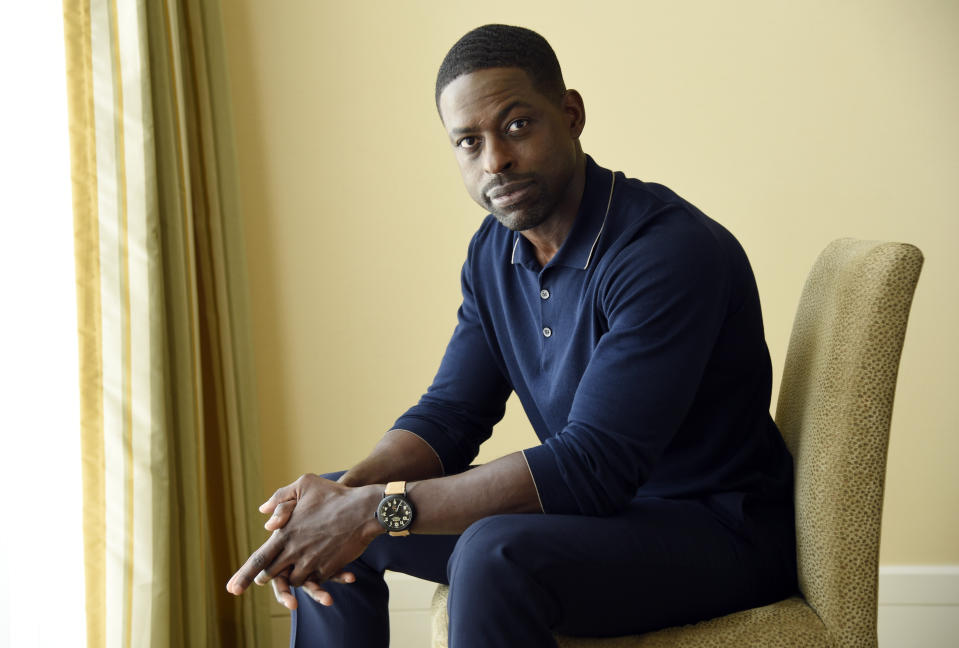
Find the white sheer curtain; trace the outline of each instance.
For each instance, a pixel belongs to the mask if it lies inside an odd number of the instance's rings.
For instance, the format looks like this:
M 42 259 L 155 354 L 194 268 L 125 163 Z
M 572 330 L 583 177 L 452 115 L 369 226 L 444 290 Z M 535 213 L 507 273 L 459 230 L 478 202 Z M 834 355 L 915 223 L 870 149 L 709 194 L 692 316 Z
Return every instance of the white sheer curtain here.
M 0 646 L 31 648 L 38 646 L 84 646 L 85 640 L 78 393 L 76 302 L 74 283 L 74 237 L 71 198 L 62 3 L 48 1 L 3 3 L 0 15 L 0 233 L 0 477 L 5 503 L 0 533 L 0 554 L 3 558 L 3 577 L 0 581 Z

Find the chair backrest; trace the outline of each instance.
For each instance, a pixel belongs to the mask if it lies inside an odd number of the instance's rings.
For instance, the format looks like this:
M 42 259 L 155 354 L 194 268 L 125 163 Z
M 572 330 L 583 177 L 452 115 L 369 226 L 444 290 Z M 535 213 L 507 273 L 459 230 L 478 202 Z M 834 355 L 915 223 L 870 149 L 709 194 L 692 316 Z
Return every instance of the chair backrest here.
M 840 239 L 830 244 L 819 256 L 805 283 L 791 334 L 775 417 L 794 459 L 799 588 L 825 624 L 837 646 L 876 646 L 879 540 L 889 429 L 900 357 L 908 317 L 923 258 L 919 248 L 906 244 Z

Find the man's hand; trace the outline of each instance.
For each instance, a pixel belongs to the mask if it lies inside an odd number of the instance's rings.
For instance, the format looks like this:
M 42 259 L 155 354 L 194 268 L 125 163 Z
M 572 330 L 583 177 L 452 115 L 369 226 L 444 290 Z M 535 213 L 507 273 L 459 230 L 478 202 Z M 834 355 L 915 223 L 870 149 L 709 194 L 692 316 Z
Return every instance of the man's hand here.
M 301 586 L 318 602 L 325 605 L 332 604 L 332 597 L 321 586 L 325 580 L 347 583 L 355 581 L 353 574 L 342 572 L 342 567 L 362 554 L 366 547 L 383 530 L 371 515 L 382 494 L 382 487 L 376 485 L 352 488 L 312 475 L 304 475 L 294 483 L 277 491 L 259 510 L 273 514 L 265 526 L 274 533 L 246 562 L 227 584 L 227 590 L 235 595 L 242 594 L 253 581 L 262 584 L 272 579 L 275 595 L 280 603 L 291 609 L 297 606 L 289 585 Z
M 263 526 L 268 530 L 273 531 L 283 527 L 287 522 L 296 504 L 296 499 L 284 499 L 292 493 L 295 498 L 295 483 L 279 489 L 264 503 L 257 509 L 262 513 L 272 515 Z M 254 579 L 255 584 L 264 585 L 268 579 L 272 586 L 273 592 L 277 602 L 291 610 L 296 609 L 297 602 L 288 579 L 288 571 L 278 575 L 270 579 L 262 570 Z M 325 606 L 332 605 L 333 600 L 331 595 L 316 582 L 308 578 L 303 587 L 313 600 Z M 346 584 L 355 582 L 355 576 L 352 572 L 343 571 L 327 580 L 334 582 Z
M 274 595 L 278 603 L 291 610 L 296 609 L 298 605 L 286 575 L 277 575 L 270 581 Z M 333 597 L 318 583 L 309 579 L 301 586 L 313 600 L 319 604 L 329 606 L 333 604 Z M 346 584 L 355 582 L 355 575 L 351 572 L 342 572 L 336 576 L 331 578 L 327 581 Z

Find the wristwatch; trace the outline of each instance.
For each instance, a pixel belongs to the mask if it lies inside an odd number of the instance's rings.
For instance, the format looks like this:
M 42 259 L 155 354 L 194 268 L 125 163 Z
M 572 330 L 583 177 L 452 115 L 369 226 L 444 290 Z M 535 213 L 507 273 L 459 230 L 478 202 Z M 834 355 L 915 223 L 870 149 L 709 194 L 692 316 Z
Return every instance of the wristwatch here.
M 410 535 L 409 527 L 413 524 L 414 510 L 412 505 L 406 496 L 406 481 L 397 481 L 387 483 L 384 493 L 384 497 L 377 507 L 374 516 L 391 536 L 406 536 Z

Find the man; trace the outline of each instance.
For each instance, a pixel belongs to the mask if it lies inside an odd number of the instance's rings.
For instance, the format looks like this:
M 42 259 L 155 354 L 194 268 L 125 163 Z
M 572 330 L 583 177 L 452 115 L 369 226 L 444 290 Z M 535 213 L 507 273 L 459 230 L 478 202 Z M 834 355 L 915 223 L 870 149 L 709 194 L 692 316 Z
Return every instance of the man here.
M 474 236 L 462 274 L 463 300 L 456 327 L 434 382 L 418 404 L 401 417 L 365 460 L 333 481 L 310 474 L 279 490 L 263 506 L 274 534 L 231 579 L 227 590 L 239 595 L 252 581 L 272 580 L 279 600 L 294 611 L 293 645 L 388 646 L 387 590 L 381 575 L 387 568 L 450 585 L 450 646 L 555 646 L 552 632 L 590 636 L 628 634 L 709 618 L 786 597 L 796 589 L 791 459 L 768 412 L 772 376 L 755 282 L 745 254 L 731 234 L 669 190 L 603 169 L 582 152 L 585 107 L 578 91 L 566 89 L 554 52 L 540 35 L 514 26 L 488 25 L 469 32 L 452 47 L 439 70 L 435 99 L 469 194 L 490 213 Z M 502 414 L 509 392 L 516 391 L 542 444 L 470 469 L 470 464 Z

